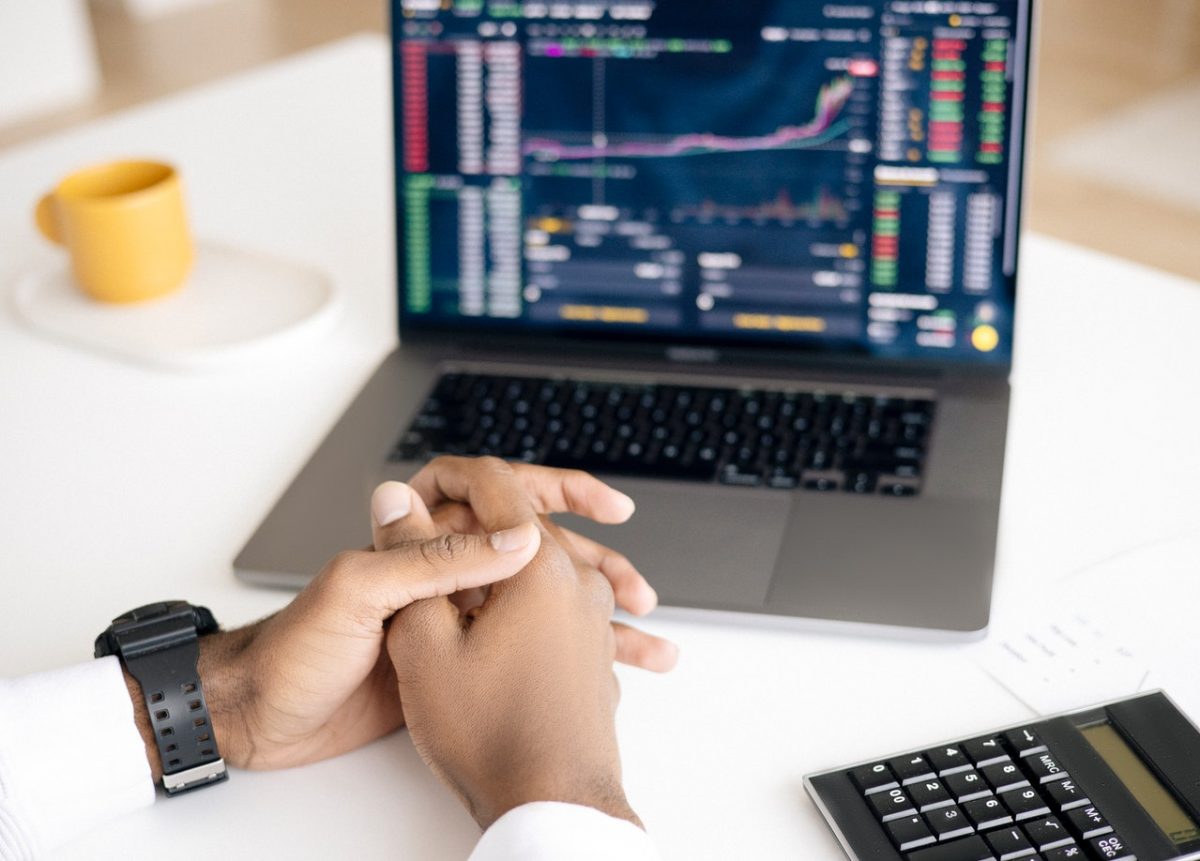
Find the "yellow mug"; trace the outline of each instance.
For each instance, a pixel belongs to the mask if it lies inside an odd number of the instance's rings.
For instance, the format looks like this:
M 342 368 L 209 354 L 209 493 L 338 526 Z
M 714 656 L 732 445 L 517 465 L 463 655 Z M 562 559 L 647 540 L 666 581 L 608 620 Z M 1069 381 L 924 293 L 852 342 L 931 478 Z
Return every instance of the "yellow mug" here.
M 150 161 L 119 161 L 83 169 L 68 176 L 38 202 L 35 214 L 36 225 L 48 239 L 68 249 L 75 278 L 84 292 L 97 300 L 116 303 L 130 303 L 162 296 L 182 286 L 191 269 L 195 254 L 187 223 L 180 177 L 171 165 Z

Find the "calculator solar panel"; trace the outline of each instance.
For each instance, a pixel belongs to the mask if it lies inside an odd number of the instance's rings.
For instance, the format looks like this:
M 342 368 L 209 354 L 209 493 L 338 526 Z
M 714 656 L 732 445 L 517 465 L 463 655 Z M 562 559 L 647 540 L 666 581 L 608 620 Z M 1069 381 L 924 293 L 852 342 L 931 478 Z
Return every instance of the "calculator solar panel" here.
M 1162 692 L 1155 693 L 809 776 L 805 784 L 851 859 L 922 861 L 1151 861 L 1200 858 L 1200 732 Z

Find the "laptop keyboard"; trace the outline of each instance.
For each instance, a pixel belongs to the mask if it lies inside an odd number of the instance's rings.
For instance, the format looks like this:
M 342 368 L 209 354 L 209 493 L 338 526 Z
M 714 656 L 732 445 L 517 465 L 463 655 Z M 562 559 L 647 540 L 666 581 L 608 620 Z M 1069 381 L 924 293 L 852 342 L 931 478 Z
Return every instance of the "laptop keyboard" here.
M 821 391 L 789 391 L 601 382 L 580 380 L 453 373 L 442 376 L 390 457 L 396 461 L 427 460 L 442 454 L 486 455 L 601 474 L 711 482 L 744 486 L 911 497 L 918 494 L 935 408 L 933 401 Z

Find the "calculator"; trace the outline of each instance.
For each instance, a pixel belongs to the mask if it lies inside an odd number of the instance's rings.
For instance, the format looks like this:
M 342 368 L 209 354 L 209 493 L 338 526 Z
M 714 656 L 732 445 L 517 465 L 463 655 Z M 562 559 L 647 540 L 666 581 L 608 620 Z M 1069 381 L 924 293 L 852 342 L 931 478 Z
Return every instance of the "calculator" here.
M 805 777 L 805 786 L 851 860 L 865 861 L 1153 861 L 1200 859 L 1200 731 L 1161 690 L 1151 693 Z

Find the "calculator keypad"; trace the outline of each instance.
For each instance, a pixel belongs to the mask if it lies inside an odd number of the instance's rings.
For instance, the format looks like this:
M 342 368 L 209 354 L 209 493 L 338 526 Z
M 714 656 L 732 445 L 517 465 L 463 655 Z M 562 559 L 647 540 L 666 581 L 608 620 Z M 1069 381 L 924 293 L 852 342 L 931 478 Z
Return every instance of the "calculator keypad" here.
M 1028 858 L 1037 861 L 1136 861 L 1121 838 L 1032 727 L 1022 727 L 1005 733 L 915 753 L 856 769 L 849 773 L 898 850 L 909 861 L 1017 861 Z

